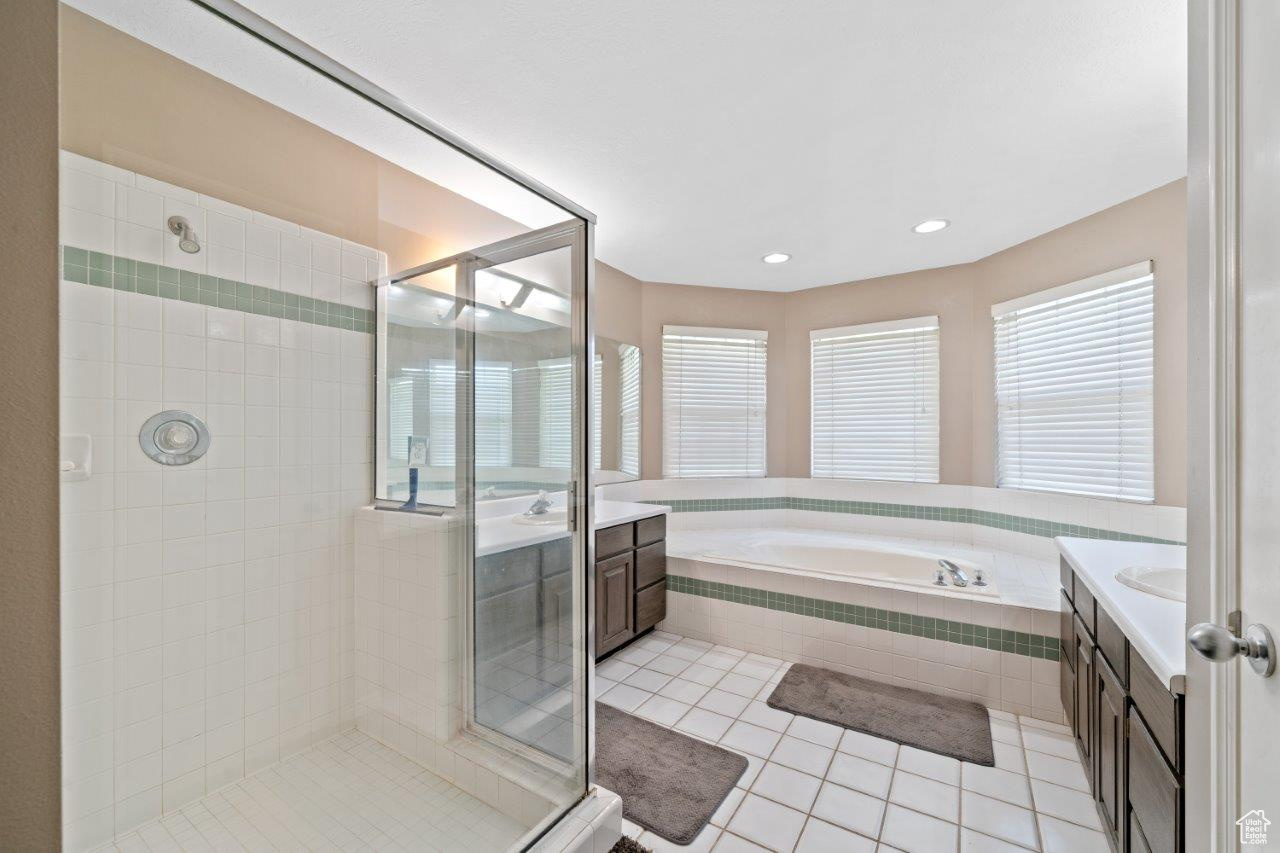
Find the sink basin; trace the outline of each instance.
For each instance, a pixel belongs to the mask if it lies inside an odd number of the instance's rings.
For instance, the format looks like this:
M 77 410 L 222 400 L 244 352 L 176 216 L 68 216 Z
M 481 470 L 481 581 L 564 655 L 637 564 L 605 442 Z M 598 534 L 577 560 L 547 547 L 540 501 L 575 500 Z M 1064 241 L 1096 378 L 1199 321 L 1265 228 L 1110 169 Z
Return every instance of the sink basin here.
M 1116 578 L 1120 583 L 1145 593 L 1180 602 L 1186 602 L 1186 570 L 1182 568 L 1168 568 L 1141 566 L 1130 566 L 1122 569 L 1116 573 Z
M 517 515 L 512 518 L 514 523 L 533 526 L 566 525 L 568 516 L 566 509 L 552 509 L 543 514 L 533 515 Z

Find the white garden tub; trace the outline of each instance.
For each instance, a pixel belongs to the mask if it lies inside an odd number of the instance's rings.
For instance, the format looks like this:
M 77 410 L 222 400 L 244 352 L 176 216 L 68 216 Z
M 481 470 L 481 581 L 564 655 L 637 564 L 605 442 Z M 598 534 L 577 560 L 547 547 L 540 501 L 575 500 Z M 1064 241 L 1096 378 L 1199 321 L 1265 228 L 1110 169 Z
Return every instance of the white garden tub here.
M 935 551 L 876 542 L 857 535 L 788 529 L 763 529 L 753 531 L 731 530 L 701 530 L 671 531 L 668 538 L 668 554 L 673 557 L 831 579 L 864 581 L 871 584 L 960 594 L 988 599 L 1000 599 L 992 570 L 948 553 L 943 545 Z M 946 585 L 937 585 L 936 580 L 941 560 L 948 560 L 963 570 L 969 577 L 968 586 L 956 586 L 950 574 L 944 572 Z M 974 586 L 978 571 L 984 574 L 985 586 Z

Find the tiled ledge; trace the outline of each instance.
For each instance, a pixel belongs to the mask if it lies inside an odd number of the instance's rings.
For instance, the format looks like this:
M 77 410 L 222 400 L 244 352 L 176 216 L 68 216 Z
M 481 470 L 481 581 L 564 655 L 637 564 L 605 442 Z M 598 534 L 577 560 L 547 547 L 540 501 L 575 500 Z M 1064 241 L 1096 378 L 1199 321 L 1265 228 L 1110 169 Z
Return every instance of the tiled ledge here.
M 1053 661 L 1059 660 L 1059 638 L 1014 631 L 1006 629 L 826 600 L 668 574 L 667 592 L 681 593 L 883 630 L 891 632 Z
M 63 278 L 67 281 L 273 317 L 366 333 L 374 332 L 375 316 L 373 311 L 246 283 L 139 261 L 129 258 L 63 246 Z
M 649 499 L 642 502 L 670 506 L 673 513 L 726 512 L 769 510 L 795 510 L 971 524 L 1040 537 L 1070 536 L 1117 541 L 1184 545 L 1184 542 L 1053 521 L 961 507 L 951 507 L 863 501 L 852 501 L 779 496 L 775 497 L 688 499 Z

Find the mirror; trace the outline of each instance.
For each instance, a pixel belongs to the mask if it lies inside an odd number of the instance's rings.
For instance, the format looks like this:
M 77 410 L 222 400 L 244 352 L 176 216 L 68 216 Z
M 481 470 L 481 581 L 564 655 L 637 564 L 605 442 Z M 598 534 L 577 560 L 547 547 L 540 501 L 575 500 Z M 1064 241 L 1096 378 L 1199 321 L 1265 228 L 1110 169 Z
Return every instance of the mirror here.
M 593 372 L 593 398 L 594 464 L 597 485 L 638 479 L 640 468 L 640 427 L 641 349 L 636 346 L 596 336 Z
M 476 488 L 479 501 L 564 489 L 568 474 L 570 425 L 569 396 L 571 377 L 562 339 L 566 333 L 555 280 L 532 265 L 516 274 L 494 267 L 477 276 L 477 308 L 475 320 L 476 396 Z M 385 320 L 379 342 L 385 374 L 379 377 L 378 498 L 400 502 L 409 498 L 411 469 L 418 468 L 418 504 L 455 507 L 454 450 L 457 331 L 452 323 L 459 307 L 451 293 L 455 269 L 450 267 L 381 290 L 380 310 Z M 592 418 L 596 483 L 610 483 L 638 479 L 640 467 L 640 408 L 641 352 L 638 347 L 598 336 L 592 373 L 594 406 Z M 543 287 L 520 299 L 521 282 L 542 282 Z M 423 458 L 412 465 L 415 452 Z

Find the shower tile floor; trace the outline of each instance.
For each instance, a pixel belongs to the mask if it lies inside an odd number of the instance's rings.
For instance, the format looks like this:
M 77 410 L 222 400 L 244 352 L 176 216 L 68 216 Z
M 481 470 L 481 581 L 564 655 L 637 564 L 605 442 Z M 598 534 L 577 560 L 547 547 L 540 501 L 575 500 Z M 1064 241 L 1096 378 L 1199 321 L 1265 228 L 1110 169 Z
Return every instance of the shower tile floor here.
M 600 700 L 668 727 L 739 752 L 748 758 L 749 768 L 699 837 L 689 846 L 677 847 L 625 820 L 623 831 L 654 851 L 782 851 L 786 853 L 892 853 L 1043 851 L 1050 853 L 1109 853 L 1072 739 L 1065 727 L 991 710 L 996 767 L 977 766 L 769 708 L 765 702 L 788 665 L 782 661 L 669 634 L 655 633 L 614 655 L 597 668 L 597 695 Z
M 351 731 L 312 747 L 121 836 L 98 850 L 139 851 L 362 851 L 371 850 L 436 851 L 506 851 L 526 832 L 520 824 L 452 785 L 396 751 L 359 732 Z

